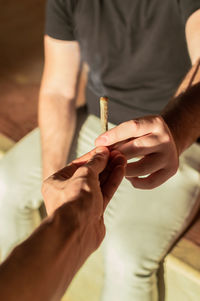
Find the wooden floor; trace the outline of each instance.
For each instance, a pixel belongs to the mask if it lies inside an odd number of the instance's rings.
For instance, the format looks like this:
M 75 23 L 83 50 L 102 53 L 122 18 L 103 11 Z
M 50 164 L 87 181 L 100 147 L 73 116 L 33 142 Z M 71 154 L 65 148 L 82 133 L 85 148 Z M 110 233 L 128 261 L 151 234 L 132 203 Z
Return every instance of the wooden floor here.
M 0 131 L 13 139 L 17 141 L 37 125 L 37 104 L 39 83 L 41 76 L 43 60 L 43 39 L 44 17 L 44 12 L 45 0 L 22 0 L 18 1 L 6 0 L 0 0 L 0 18 L 1 22 L 0 33 L 0 39 L 1 43 L 0 52 Z

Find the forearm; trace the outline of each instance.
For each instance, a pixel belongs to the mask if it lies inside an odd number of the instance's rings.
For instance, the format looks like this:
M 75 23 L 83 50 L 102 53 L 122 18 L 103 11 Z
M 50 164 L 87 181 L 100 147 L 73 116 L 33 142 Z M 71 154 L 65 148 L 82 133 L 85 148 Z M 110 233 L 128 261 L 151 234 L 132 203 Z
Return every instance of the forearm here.
M 74 100 L 68 100 L 63 96 L 59 95 L 45 94 L 42 90 L 40 94 L 39 107 L 39 125 L 41 133 L 42 154 L 43 168 L 43 178 L 47 177 L 51 174 L 65 166 L 65 165 L 69 152 L 75 129 L 76 121 L 76 111 L 75 104 Z
M 45 220 L 37 230 L 27 240 L 17 247 L 14 250 L 7 259 L 0 267 L 0 300 L 41 301 L 59 300 L 70 283 L 73 277 L 87 256 L 83 256 L 80 253 L 82 241 L 82 237 L 81 232 L 85 233 L 85 222 L 83 213 L 78 215 L 74 207 L 76 207 L 76 202 L 68 203 L 57 210 L 53 216 Z
M 200 79 L 200 74 L 199 59 L 186 76 L 178 89 L 176 94 L 172 100 L 169 103 L 161 114 L 164 119 L 168 125 L 170 129 L 175 140 L 179 155 L 188 147 L 194 142 L 195 142 L 200 135 Z

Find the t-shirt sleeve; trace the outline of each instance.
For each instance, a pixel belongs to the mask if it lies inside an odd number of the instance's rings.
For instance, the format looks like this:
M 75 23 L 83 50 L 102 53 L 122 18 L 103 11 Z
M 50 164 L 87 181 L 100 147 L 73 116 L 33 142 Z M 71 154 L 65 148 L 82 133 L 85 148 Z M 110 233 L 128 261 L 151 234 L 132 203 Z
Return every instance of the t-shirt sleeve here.
M 65 0 L 47 0 L 46 7 L 45 31 L 45 35 L 46 34 L 56 39 L 65 40 L 75 40 L 74 34 L 73 31 L 73 20 L 72 13 L 69 1 Z
M 200 0 L 178 0 L 183 21 L 184 23 L 185 24 L 190 16 L 191 15 L 197 10 L 200 9 Z

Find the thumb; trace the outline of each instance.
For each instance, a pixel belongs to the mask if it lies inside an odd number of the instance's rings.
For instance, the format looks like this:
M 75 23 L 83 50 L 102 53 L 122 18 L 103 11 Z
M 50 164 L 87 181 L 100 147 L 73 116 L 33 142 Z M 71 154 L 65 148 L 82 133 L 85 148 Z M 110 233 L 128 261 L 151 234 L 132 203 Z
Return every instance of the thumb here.
M 99 175 L 105 168 L 107 164 L 110 154 L 110 153 L 107 147 L 97 147 L 94 154 L 91 158 L 84 166 L 86 166 L 90 168 L 95 174 Z

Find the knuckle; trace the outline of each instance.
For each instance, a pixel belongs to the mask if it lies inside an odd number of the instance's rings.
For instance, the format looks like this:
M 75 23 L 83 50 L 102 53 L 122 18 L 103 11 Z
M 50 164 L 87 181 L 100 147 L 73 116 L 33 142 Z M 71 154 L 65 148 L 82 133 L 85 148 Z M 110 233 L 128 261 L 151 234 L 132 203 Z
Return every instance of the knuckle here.
M 157 178 L 153 177 L 150 176 L 149 178 L 148 176 L 145 182 L 145 189 L 149 189 L 148 190 L 155 188 L 157 185 Z
M 158 138 L 159 144 L 163 147 L 163 151 L 168 153 L 169 151 L 169 146 L 171 142 L 170 136 L 168 134 L 162 133 L 164 134 L 160 134 Z
M 81 174 L 84 176 L 88 177 L 93 176 L 93 171 L 91 167 L 92 166 L 86 165 L 84 166 L 82 166 L 81 169 Z
M 84 196 L 89 198 L 90 200 L 92 197 L 92 193 L 90 185 L 88 183 L 84 183 L 84 185 L 82 185 L 81 192 Z
M 135 182 L 133 178 L 132 180 L 130 180 L 131 183 L 134 188 L 138 189 L 142 189 L 144 187 L 142 187 L 141 183 L 136 182 L 136 180 Z
M 79 186 L 79 189 L 82 196 L 87 197 L 91 199 L 92 195 L 92 191 L 91 186 L 88 181 L 88 179 L 87 181 L 84 177 L 84 179 L 80 179 L 80 181 L 79 185 L 76 186 Z
M 142 188 L 139 184 L 134 182 L 135 181 L 131 181 L 132 186 L 137 189 L 141 189 Z
M 137 148 L 141 148 L 143 146 L 142 143 L 141 138 L 140 140 L 138 139 L 134 139 L 131 144 L 133 149 Z
M 125 131 L 130 128 L 130 130 L 131 128 L 134 134 L 137 130 L 139 130 L 140 125 L 140 121 L 136 119 L 132 119 L 134 120 L 131 120 L 124 122 L 118 126 L 119 131 L 123 131 L 121 132 Z
M 168 133 L 164 133 L 166 134 L 164 135 L 163 136 L 164 143 L 168 143 L 167 144 L 171 143 L 171 138 Z
M 157 115 L 154 117 L 154 122 L 155 128 L 157 132 L 161 132 L 166 131 L 166 127 L 163 120 L 161 116 Z
M 161 116 L 160 115 L 156 115 L 154 118 L 155 122 L 158 124 L 163 126 L 163 120 Z
M 87 166 L 87 176 L 90 178 L 94 177 L 94 172 L 92 167 L 91 166 Z
M 156 177 L 149 176 L 145 178 L 142 182 L 143 183 L 139 183 L 138 188 L 141 188 L 146 190 L 150 190 L 155 188 L 159 185 L 158 182 L 158 178 Z M 140 185 L 141 184 L 143 185 Z
M 93 196 L 90 185 L 89 185 L 87 180 L 84 178 L 78 178 L 76 182 L 72 187 L 71 185 L 71 197 L 74 198 L 80 197 L 80 198 L 84 200 L 84 202 L 88 201 L 92 201 L 91 200 Z M 67 191 L 63 192 L 66 193 L 66 192 Z
M 95 155 L 94 160 L 93 158 L 91 162 L 93 163 L 97 163 L 97 164 L 102 162 L 102 161 L 104 158 L 102 154 L 96 154 L 96 157 Z
M 89 171 L 88 165 L 87 167 L 86 165 L 81 167 L 81 171 L 82 175 L 88 175 Z
M 65 190 L 61 190 L 58 194 L 56 192 L 53 196 L 53 200 L 54 198 L 57 199 L 59 195 L 59 203 L 61 204 L 65 202 L 66 202 L 66 201 L 68 198 L 68 194 Z
M 121 124 L 115 128 L 112 129 L 109 134 L 110 141 L 115 142 L 119 140 L 120 132 L 121 132 L 123 128 L 123 124 Z
M 130 122 L 130 126 L 132 127 L 134 132 L 138 130 L 139 130 L 140 126 L 140 124 L 139 120 L 135 119 L 130 121 L 128 122 Z

